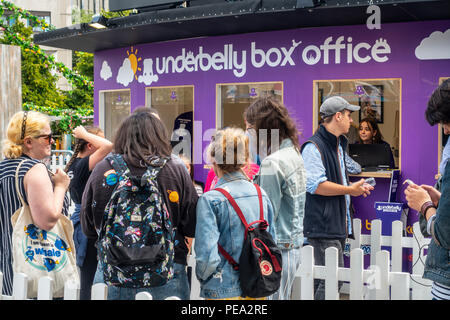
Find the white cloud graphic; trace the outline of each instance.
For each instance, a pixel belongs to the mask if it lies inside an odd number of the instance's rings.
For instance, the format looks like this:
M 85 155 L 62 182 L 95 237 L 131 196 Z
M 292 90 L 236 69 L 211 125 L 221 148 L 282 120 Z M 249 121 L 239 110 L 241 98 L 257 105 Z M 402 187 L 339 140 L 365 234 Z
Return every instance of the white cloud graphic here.
M 145 85 L 149 85 L 153 82 L 157 82 L 159 78 L 157 74 L 153 74 L 153 60 L 151 59 L 145 59 L 143 62 L 143 74 L 138 77 L 138 82 L 140 83 L 144 83 Z
M 443 32 L 437 31 L 433 32 L 430 36 L 422 40 L 419 46 L 415 50 L 415 54 L 418 59 L 425 60 L 450 59 L 450 29 L 446 30 L 448 31 Z
M 112 72 L 110 66 L 109 66 L 107 61 L 103 61 L 102 68 L 101 67 L 100 75 L 101 79 L 105 80 L 105 81 L 112 77 Z
M 133 81 L 134 77 L 134 73 L 131 67 L 131 63 L 129 59 L 125 58 L 122 65 L 119 69 L 118 74 L 116 79 L 117 83 L 119 83 L 126 87 L 127 85 Z

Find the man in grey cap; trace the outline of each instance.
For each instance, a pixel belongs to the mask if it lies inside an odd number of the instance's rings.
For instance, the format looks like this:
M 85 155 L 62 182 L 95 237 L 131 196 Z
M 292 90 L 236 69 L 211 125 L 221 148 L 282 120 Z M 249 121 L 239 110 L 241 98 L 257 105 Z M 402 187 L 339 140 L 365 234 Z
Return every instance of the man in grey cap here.
M 343 267 L 343 253 L 347 236 L 353 238 L 352 218 L 350 214 L 350 196 L 367 196 L 373 188 L 362 179 L 352 184 L 348 180 L 347 171 L 345 163 L 345 151 L 348 143 L 345 134 L 349 131 L 352 121 L 351 112 L 360 110 L 360 106 L 352 105 L 340 96 L 332 96 L 324 101 L 320 108 L 320 112 L 323 122 L 315 134 L 302 145 L 301 150 L 305 168 L 307 173 L 305 213 L 304 220 L 304 234 L 309 244 L 314 247 L 314 257 L 316 265 L 325 265 L 325 250 L 329 247 L 337 247 L 339 254 L 339 266 Z M 315 300 L 321 300 L 325 299 L 324 280 L 315 280 Z

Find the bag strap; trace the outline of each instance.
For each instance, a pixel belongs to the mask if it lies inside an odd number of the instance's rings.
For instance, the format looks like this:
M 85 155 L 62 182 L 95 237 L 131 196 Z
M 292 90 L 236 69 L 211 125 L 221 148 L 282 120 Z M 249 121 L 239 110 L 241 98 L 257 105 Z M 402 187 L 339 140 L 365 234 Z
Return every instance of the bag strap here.
M 15 183 L 16 191 L 19 197 L 22 204 L 22 206 L 26 206 L 26 204 L 21 194 L 19 186 L 19 173 L 21 165 L 27 160 L 25 159 L 21 161 L 16 169 L 15 176 Z
M 236 212 L 247 230 L 249 226 L 241 210 L 236 202 L 233 198 L 225 189 L 221 188 L 217 188 L 213 190 L 216 190 L 220 192 L 225 196 L 232 206 L 233 208 Z M 264 220 L 264 213 L 263 208 L 262 195 L 260 187 L 256 184 L 254 184 L 255 188 L 256 188 L 259 202 L 260 212 L 260 219 L 257 221 L 261 221 Z
M 213 189 L 221 192 L 225 196 L 232 206 L 238 215 L 245 227 L 245 238 L 247 237 L 247 233 L 249 226 L 253 224 L 264 220 L 263 205 L 262 200 L 262 196 L 260 188 L 257 184 L 253 184 L 256 188 L 259 201 L 260 209 L 260 219 L 248 225 L 246 220 L 241 210 L 233 198 L 225 189 L 219 188 Z M 230 264 L 234 270 L 239 270 L 239 265 L 225 249 L 218 243 L 218 247 L 219 253 L 221 253 Z

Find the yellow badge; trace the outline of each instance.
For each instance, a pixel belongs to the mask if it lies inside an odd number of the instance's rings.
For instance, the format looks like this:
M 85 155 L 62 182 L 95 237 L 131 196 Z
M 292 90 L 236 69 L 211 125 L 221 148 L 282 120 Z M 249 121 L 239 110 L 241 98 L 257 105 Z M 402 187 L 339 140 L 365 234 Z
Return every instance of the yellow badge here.
M 171 202 L 178 203 L 179 201 L 179 195 L 177 191 L 167 190 L 167 191 L 169 194 L 169 199 Z

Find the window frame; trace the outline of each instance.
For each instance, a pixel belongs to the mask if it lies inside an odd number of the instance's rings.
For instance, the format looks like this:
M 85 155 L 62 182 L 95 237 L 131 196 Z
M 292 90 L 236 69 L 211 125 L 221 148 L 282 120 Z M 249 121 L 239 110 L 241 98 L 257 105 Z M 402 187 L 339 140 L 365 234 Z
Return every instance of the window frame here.
M 357 82 L 355 81 L 365 82 L 369 83 L 375 81 L 379 82 L 382 81 L 389 81 L 391 80 L 399 82 L 399 91 L 398 95 L 399 107 L 399 124 L 398 128 L 399 132 L 399 138 L 398 161 L 398 169 L 401 173 L 402 163 L 402 78 L 353 78 L 351 79 L 327 79 L 313 80 L 313 126 L 312 124 L 313 133 L 317 130 L 318 126 L 319 116 L 319 109 L 320 107 L 318 99 L 318 83 L 323 82 Z
M 226 86 L 233 85 L 237 86 L 241 85 L 260 84 L 273 84 L 277 83 L 281 84 L 281 102 L 284 103 L 284 81 L 280 80 L 277 80 L 273 81 L 264 81 L 246 82 L 242 82 L 220 83 L 216 83 L 216 109 L 215 126 L 216 130 L 217 130 L 223 126 L 222 124 L 223 120 L 223 111 L 221 108 L 221 92 L 220 90 L 221 86 Z
M 98 100 L 99 98 L 98 112 L 99 116 L 98 120 L 99 128 L 103 130 L 104 131 L 106 135 L 106 130 L 105 125 L 106 121 L 105 117 L 106 115 L 104 94 L 106 93 L 117 92 L 129 92 L 130 96 L 130 101 L 129 112 L 131 115 L 131 106 L 132 96 L 131 89 L 112 89 L 110 90 L 106 89 L 104 90 L 100 90 L 98 91 L 99 95 Z M 112 141 L 113 137 L 111 137 Z

